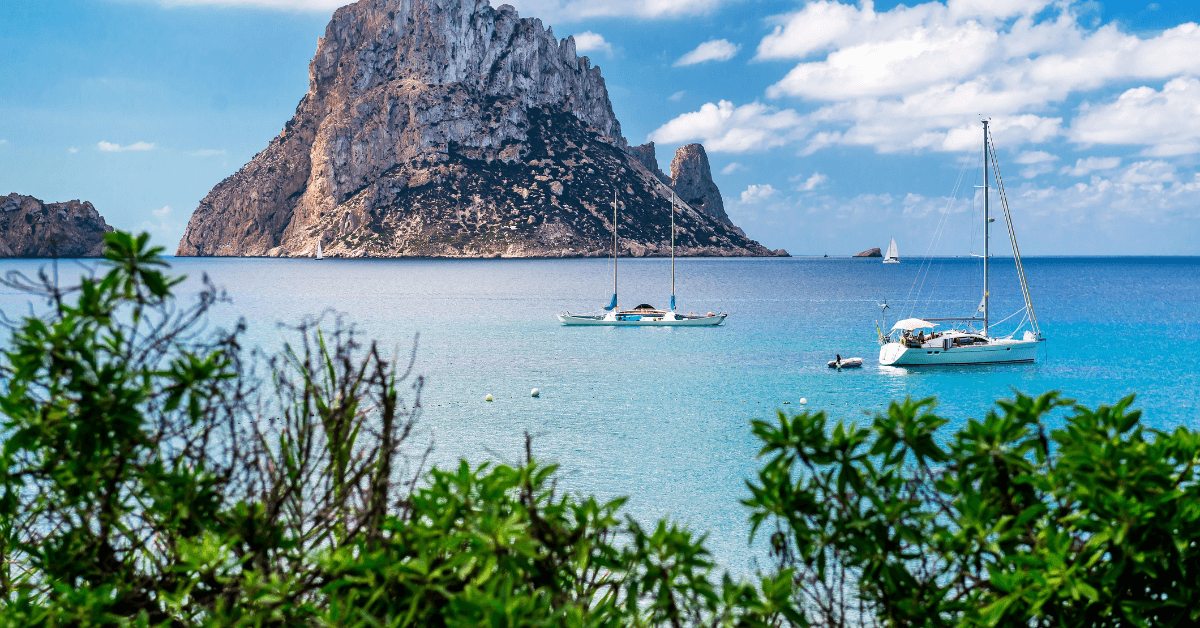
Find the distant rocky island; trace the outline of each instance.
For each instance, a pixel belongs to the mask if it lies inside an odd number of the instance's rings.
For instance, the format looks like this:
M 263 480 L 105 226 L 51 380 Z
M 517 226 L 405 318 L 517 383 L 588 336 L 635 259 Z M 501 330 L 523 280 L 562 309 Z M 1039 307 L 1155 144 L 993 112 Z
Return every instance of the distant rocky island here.
M 576 53 L 574 38 L 559 39 L 537 19 L 521 18 L 509 4 L 492 9 L 487 0 L 363 0 L 336 11 L 310 65 L 310 87 L 281 133 L 245 166 L 212 189 L 193 213 L 176 255 L 184 256 L 312 256 L 320 242 L 327 257 L 578 257 L 607 255 L 611 251 L 614 196 L 618 209 L 618 247 L 624 256 L 669 255 L 672 191 L 676 194 L 677 254 L 688 256 L 760 256 L 788 254 L 767 249 L 730 223 L 701 145 L 683 146 L 674 157 L 669 178 L 658 168 L 653 143 L 630 148 L 615 117 L 600 69 Z
M 75 200 L 65 202 L 47 203 L 31 196 L 12 193 L 0 198 L 0 258 L 77 258 L 102 256 L 104 248 L 104 233 L 114 231 L 90 202 Z
M 880 247 L 876 247 L 861 252 L 854 255 L 852 257 L 861 258 L 879 258 L 883 257 L 882 251 Z

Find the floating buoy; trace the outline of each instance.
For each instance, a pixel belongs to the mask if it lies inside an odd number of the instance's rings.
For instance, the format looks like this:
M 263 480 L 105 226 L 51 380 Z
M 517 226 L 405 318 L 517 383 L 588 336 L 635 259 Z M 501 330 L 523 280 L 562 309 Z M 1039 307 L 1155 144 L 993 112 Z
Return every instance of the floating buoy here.
M 801 398 L 799 402 L 802 405 L 806 405 L 807 403 L 807 399 L 805 398 Z
M 790 401 L 784 401 L 783 404 L 785 405 L 789 405 L 790 403 Z
M 533 388 L 530 393 L 530 397 L 536 398 L 540 397 L 540 392 L 538 388 Z
M 491 402 L 493 401 L 493 397 L 491 394 L 487 394 L 484 401 Z

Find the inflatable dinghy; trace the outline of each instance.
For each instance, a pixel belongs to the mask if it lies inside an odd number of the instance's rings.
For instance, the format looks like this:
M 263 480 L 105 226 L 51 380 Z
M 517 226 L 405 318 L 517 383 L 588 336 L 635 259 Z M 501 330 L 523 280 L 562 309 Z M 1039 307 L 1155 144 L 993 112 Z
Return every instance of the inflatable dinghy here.
M 837 360 L 839 359 L 832 360 L 828 362 L 828 367 L 837 369 L 854 368 L 858 368 L 862 366 L 863 362 L 862 358 L 855 357 Z

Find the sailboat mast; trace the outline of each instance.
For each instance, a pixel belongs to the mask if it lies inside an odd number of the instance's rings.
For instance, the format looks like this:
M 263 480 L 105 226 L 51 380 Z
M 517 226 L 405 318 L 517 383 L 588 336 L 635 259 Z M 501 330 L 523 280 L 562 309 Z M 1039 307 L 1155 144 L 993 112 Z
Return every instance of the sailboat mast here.
M 675 311 L 675 223 L 674 219 L 675 211 L 675 197 L 672 193 L 671 204 L 671 310 Z
M 985 180 L 984 193 L 984 289 L 983 301 L 984 327 L 984 337 L 989 335 L 989 282 L 990 242 L 989 189 L 990 185 L 988 143 L 989 139 L 988 126 L 988 120 L 983 120 L 984 134 L 984 156 L 985 160 L 984 167 Z
M 613 304 L 615 309 L 617 294 L 617 283 L 618 271 L 617 267 L 618 263 L 617 252 L 617 193 L 614 187 L 614 193 L 613 208 L 614 212 L 613 225 L 613 258 L 614 280 L 614 285 Z

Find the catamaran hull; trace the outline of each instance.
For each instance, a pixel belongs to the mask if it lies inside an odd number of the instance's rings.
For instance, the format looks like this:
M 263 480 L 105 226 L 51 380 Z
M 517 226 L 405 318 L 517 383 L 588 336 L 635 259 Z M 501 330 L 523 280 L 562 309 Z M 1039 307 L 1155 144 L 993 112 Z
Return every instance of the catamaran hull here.
M 558 315 L 561 324 L 568 326 L 683 326 L 690 327 L 713 326 L 721 325 L 727 316 L 726 314 L 718 314 L 710 317 L 690 318 L 671 320 L 644 318 L 637 320 L 618 320 L 594 317 L 578 316 L 567 314 Z
M 912 348 L 899 343 L 888 343 L 881 347 L 879 358 L 880 364 L 887 366 L 977 365 L 990 364 L 1031 363 L 1035 361 L 1038 349 L 1038 340 L 1020 341 L 999 341 L 990 344 L 945 348 L 937 347 Z

